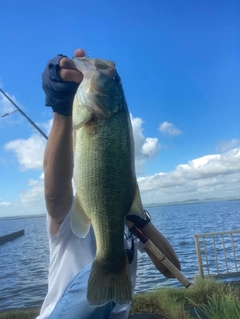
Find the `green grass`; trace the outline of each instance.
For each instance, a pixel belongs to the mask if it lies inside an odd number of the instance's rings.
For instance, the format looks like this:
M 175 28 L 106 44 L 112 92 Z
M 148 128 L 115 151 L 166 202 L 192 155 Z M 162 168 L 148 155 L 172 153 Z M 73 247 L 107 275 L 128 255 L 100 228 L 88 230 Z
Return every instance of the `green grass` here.
M 11 310 L 4 312 L 0 313 L 0 319 L 34 319 L 39 315 L 40 309 L 41 308 L 34 308 L 30 309 L 21 309 Z
M 167 319 L 186 319 L 195 318 L 220 319 L 240 319 L 240 309 L 238 305 L 240 304 L 240 287 L 221 283 L 213 279 L 205 278 L 195 278 L 193 285 L 186 289 L 182 288 L 177 289 L 175 288 L 161 288 L 152 293 L 140 294 L 136 294 L 131 309 L 130 314 L 143 313 L 143 312 L 148 313 L 160 314 Z M 204 316 L 203 317 L 199 316 L 201 312 Z
M 206 318 L 217 319 L 221 318 L 228 319 L 239 319 L 240 317 L 240 307 L 239 298 L 238 298 L 233 294 L 235 293 L 229 293 L 227 296 L 225 293 L 225 289 L 219 289 L 219 293 L 217 294 L 213 294 L 209 299 L 207 303 L 201 306 L 201 308 L 200 308 L 202 312 L 206 317 Z M 198 315 L 197 309 L 194 309 L 198 319 L 202 318 L 200 317 L 202 316 Z
M 236 285 L 226 284 L 221 283 L 213 279 L 199 277 L 195 279 L 192 285 L 188 288 L 161 288 L 151 293 L 136 294 L 129 315 L 145 313 L 151 313 L 160 315 L 165 319 L 189 319 L 193 318 L 198 319 L 240 319 L 240 286 Z M 39 312 L 39 308 L 34 308 L 32 309 L 17 309 L 0 313 L 0 319 L 35 319 Z

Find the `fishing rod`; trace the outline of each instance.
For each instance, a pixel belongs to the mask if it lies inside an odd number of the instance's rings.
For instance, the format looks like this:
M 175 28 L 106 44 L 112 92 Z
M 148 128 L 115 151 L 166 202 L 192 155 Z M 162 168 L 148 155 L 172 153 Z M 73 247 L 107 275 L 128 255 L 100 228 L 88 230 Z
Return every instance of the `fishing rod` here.
M 4 117 L 12 114 L 16 112 L 17 111 L 19 111 L 30 123 L 30 124 L 34 126 L 42 136 L 46 139 L 48 139 L 47 135 L 28 117 L 14 101 L 0 88 L 0 92 L 17 108 L 17 110 L 13 112 L 3 114 L 1 117 Z
M 146 237 L 134 224 L 126 220 L 126 224 L 127 226 L 132 232 L 134 234 L 144 243 L 146 248 L 148 248 L 162 263 L 179 281 L 185 288 L 188 288 L 191 284 L 191 282 L 172 264 L 170 260 L 168 260 L 166 256 L 153 244 L 151 240 Z M 1 117 L 4 117 L 10 115 L 14 113 L 18 110 L 40 133 L 45 139 L 48 139 L 47 135 L 29 118 L 5 92 L 0 88 L 0 92 L 17 108 L 17 110 L 13 112 L 3 114 Z

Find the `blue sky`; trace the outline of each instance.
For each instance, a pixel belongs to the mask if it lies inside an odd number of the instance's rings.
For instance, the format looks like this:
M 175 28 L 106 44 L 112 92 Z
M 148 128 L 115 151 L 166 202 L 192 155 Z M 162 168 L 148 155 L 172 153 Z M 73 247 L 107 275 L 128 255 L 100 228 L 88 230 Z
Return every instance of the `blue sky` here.
M 121 77 L 133 124 L 136 147 L 136 167 L 143 203 L 155 203 L 202 198 L 240 195 L 240 33 L 240 4 L 238 0 L 214 1 L 164 1 L 160 0 L 138 1 L 133 0 L 111 1 L 57 1 L 3 0 L 0 24 L 1 39 L 0 86 L 23 110 L 32 119 L 48 134 L 50 129 L 52 114 L 51 109 L 44 106 L 44 95 L 41 88 L 41 74 L 47 61 L 60 52 L 71 57 L 76 48 L 81 47 L 91 56 L 115 61 Z M 0 118 L 0 216 L 24 214 L 44 213 L 42 161 L 45 140 L 26 120 L 22 115 L 17 112 L 10 116 Z M 0 93 L 0 114 L 13 111 L 14 107 L 5 100 Z

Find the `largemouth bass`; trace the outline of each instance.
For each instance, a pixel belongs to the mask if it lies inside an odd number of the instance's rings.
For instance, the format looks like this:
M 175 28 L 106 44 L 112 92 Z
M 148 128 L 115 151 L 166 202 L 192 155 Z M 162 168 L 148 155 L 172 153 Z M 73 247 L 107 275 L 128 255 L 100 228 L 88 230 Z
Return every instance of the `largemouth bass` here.
M 124 248 L 124 233 L 125 215 L 130 214 L 136 214 L 145 217 L 135 173 L 134 156 L 134 145 L 132 129 L 129 113 L 120 78 L 113 62 L 104 60 L 84 58 L 73 58 L 76 68 L 83 73 L 83 80 L 78 89 L 75 96 L 73 106 L 74 152 L 74 178 L 76 189 L 76 197 L 73 209 L 72 222 L 72 231 L 82 238 L 88 233 L 91 223 L 95 232 L 97 251 L 92 266 L 87 289 L 87 298 L 90 304 L 94 306 L 102 305 L 113 299 L 118 304 L 130 303 L 132 299 L 132 291 L 128 261 Z

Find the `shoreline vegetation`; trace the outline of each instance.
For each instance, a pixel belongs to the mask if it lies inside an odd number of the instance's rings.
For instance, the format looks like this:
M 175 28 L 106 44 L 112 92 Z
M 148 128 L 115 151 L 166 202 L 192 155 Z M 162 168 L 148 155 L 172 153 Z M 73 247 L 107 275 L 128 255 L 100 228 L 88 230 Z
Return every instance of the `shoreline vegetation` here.
M 203 278 L 197 276 L 193 281 L 192 285 L 188 288 L 160 288 L 153 292 L 136 294 L 134 295 L 134 299 L 130 310 L 129 319 L 190 319 L 194 318 L 199 319 L 236 319 L 240 318 L 240 282 L 222 283 L 214 278 L 207 277 Z M 0 310 L 0 319 L 35 319 L 39 313 L 40 307 L 36 308 L 17 309 L 7 310 Z

